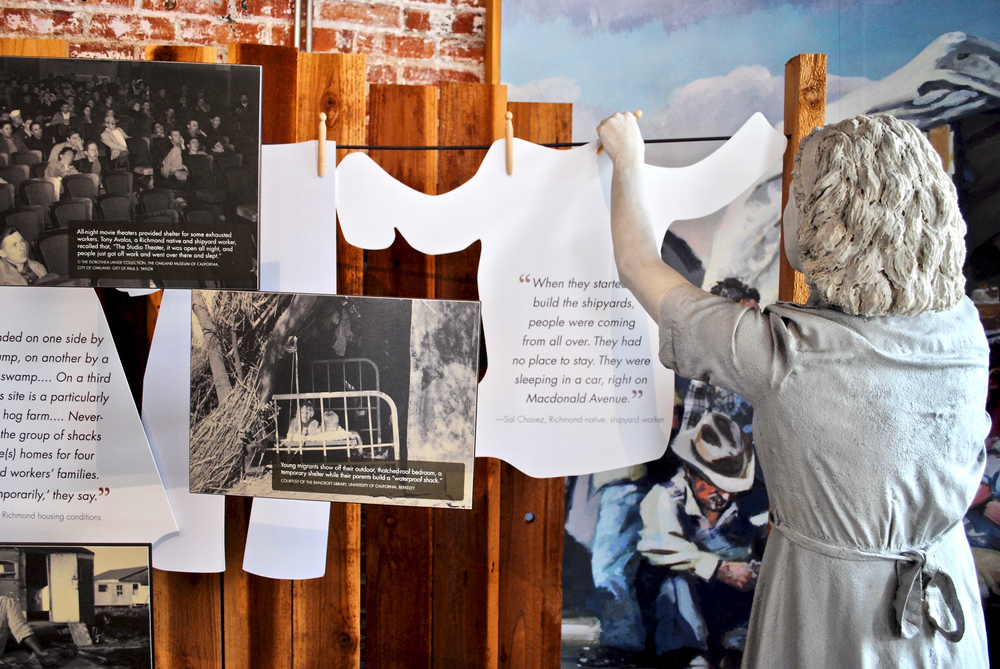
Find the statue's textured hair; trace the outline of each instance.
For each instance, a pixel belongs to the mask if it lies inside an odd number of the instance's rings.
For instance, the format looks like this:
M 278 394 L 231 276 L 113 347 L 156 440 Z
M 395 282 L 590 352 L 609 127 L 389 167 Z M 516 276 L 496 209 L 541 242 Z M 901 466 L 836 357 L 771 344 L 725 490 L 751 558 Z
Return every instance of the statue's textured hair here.
M 791 194 L 801 215 L 797 238 L 807 282 L 828 303 L 854 315 L 873 316 L 892 314 L 909 315 L 950 309 L 958 303 L 964 293 L 965 223 L 959 212 L 956 190 L 930 143 L 915 126 L 889 116 L 861 116 L 815 130 L 801 142 L 795 161 Z M 810 156 L 803 165 L 803 153 Z

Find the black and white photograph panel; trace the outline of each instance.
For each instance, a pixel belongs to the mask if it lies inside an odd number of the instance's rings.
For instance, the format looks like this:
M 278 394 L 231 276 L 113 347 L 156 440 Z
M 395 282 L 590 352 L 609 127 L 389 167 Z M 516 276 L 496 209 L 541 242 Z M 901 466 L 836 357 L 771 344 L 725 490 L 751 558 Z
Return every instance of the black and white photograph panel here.
M 0 57 L 0 285 L 59 285 L 257 289 L 261 71 L 258 66 L 80 59 Z
M 220 291 L 192 291 L 190 492 L 203 493 L 464 508 L 471 507 L 480 326 L 479 302 Z
M 84 545 L 0 544 L 0 665 L 6 669 L 66 668 L 80 669 L 113 667 L 117 669 L 148 669 L 153 666 L 152 649 L 150 562 L 150 545 Z

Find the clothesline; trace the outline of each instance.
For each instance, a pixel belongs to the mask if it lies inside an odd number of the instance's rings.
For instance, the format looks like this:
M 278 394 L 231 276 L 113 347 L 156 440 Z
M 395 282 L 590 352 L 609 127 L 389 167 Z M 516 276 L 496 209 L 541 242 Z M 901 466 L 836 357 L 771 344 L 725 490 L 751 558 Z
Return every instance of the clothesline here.
M 337 149 L 350 150 L 475 150 L 488 150 L 492 145 L 486 145 L 447 145 L 431 146 L 375 145 L 338 145 Z M 668 138 L 654 139 L 643 139 L 644 143 L 649 144 L 725 141 L 729 140 L 732 136 L 718 136 L 716 137 Z M 566 148 L 583 146 L 592 142 L 567 142 L 565 143 L 542 143 L 538 145 L 552 148 Z

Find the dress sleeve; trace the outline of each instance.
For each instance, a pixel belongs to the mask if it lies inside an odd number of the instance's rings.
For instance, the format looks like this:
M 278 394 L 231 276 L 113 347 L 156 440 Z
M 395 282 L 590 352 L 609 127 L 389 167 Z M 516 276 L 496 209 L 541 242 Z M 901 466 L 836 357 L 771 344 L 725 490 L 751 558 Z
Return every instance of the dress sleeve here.
M 664 365 L 681 375 L 739 393 L 753 404 L 777 382 L 789 366 L 789 339 L 786 324 L 779 316 L 714 295 L 690 285 L 680 285 L 668 292 L 661 304 L 659 317 L 660 359 Z

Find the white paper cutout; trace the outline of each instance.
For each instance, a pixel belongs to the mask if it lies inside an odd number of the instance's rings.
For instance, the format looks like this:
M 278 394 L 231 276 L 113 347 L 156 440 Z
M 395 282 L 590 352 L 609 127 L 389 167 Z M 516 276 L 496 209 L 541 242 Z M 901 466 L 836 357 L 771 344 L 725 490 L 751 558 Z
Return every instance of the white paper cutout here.
M 189 494 L 189 465 L 188 444 L 190 405 L 189 359 L 191 335 L 191 290 L 164 290 L 145 373 L 142 414 L 143 423 L 179 528 L 179 533 L 165 538 L 153 546 L 152 564 L 156 569 L 195 573 L 220 572 L 225 570 L 224 517 L 225 497 Z
M 267 498 L 254 498 L 251 519 L 247 536 L 247 549 L 244 556 L 243 569 L 248 572 L 275 579 L 304 579 L 322 577 L 325 572 L 330 502 L 324 502 Z
M 563 152 L 516 140 L 514 175 L 506 175 L 504 141 L 494 143 L 475 177 L 458 189 L 436 197 L 419 193 L 391 178 L 365 154 L 350 154 L 337 169 L 338 211 L 345 236 L 351 244 L 369 249 L 387 248 L 398 229 L 412 247 L 424 253 L 440 254 L 459 251 L 481 238 L 483 247 L 478 276 L 490 368 L 480 386 L 477 431 L 477 455 L 501 458 L 534 477 L 576 475 L 624 467 L 660 457 L 666 448 L 672 417 L 673 375 L 657 361 L 656 328 L 624 287 L 595 287 L 618 279 L 612 256 L 608 205 L 612 167 L 606 156 L 597 159 L 594 144 Z M 657 240 L 662 238 L 671 221 L 700 217 L 723 207 L 756 181 L 782 155 L 786 139 L 756 113 L 733 138 L 705 160 L 686 168 L 645 167 L 646 187 Z M 632 328 L 600 325 L 604 321 L 633 322 Z M 588 298 L 616 307 L 584 307 Z M 555 324 L 529 326 L 529 321 L 554 320 Z M 543 288 L 544 281 L 563 282 L 560 287 Z M 591 367 L 574 363 L 578 358 L 592 359 Z M 528 402 L 531 395 L 553 403 Z M 586 283 L 587 289 L 572 286 L 570 280 Z M 620 363 L 602 363 L 601 354 Z M 571 324 L 593 319 L 593 326 Z M 602 342 L 614 339 L 615 349 Z M 543 338 L 544 344 L 525 343 Z
M 297 144 L 265 146 L 262 162 L 261 227 L 261 290 L 306 293 L 336 294 L 336 232 L 335 179 L 332 173 L 320 178 L 316 169 L 317 141 Z M 265 577 L 303 579 L 323 576 L 325 569 L 330 502 L 253 498 L 243 565 L 245 571 Z M 327 155 L 335 156 L 335 142 L 327 142 Z
M 168 494 L 177 514 L 181 533 L 154 546 L 153 561 L 156 568 L 176 571 L 207 572 L 224 571 L 224 497 L 189 494 L 189 393 L 190 291 L 165 291 L 147 366 L 144 395 L 144 415 L 157 458 L 168 472 Z M 265 290 L 336 293 L 336 237 L 333 174 L 318 178 L 315 166 L 317 141 L 290 145 L 263 145 L 261 163 L 261 287 Z M 248 533 L 247 553 L 254 564 L 268 564 L 254 556 L 258 550 L 267 551 L 267 526 Z M 304 503 L 299 512 L 315 519 L 310 528 L 328 519 L 328 503 Z M 256 528 L 258 515 L 276 500 L 256 499 L 253 503 L 250 526 Z M 297 552 L 288 563 L 296 562 L 300 547 L 295 542 L 278 544 L 285 550 Z M 326 531 L 322 532 L 322 551 L 301 550 L 302 555 L 323 554 L 325 562 Z M 315 562 L 302 569 L 302 573 L 315 573 Z M 319 541 L 314 533 L 305 533 L 308 541 Z M 335 143 L 327 142 L 327 152 L 335 151 Z M 271 576 L 262 566 L 255 573 Z
M 153 543 L 177 528 L 144 433 L 100 301 L 92 289 L 4 287 L 0 289 L 0 313 L 4 314 L 0 335 L 0 449 L 5 453 L 0 462 L 0 535 L 7 542 L 78 543 Z

